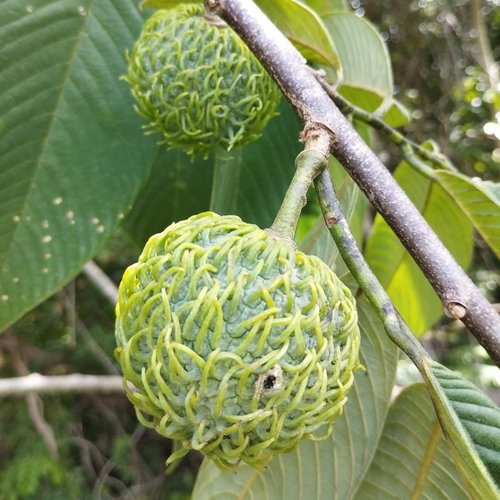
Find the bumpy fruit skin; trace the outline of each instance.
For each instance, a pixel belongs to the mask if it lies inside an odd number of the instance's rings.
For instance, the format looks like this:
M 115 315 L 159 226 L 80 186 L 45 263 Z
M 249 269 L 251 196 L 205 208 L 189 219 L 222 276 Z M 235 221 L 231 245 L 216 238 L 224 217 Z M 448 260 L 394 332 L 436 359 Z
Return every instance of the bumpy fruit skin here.
M 234 216 L 221 216 L 207 212 L 170 226 L 150 238 L 137 262 L 126 270 L 120 288 L 116 327 L 117 357 L 126 380 L 135 387 L 125 384 L 129 399 L 134 404 L 140 421 L 165 436 L 178 441 L 181 456 L 193 447 L 211 458 L 221 467 L 233 467 L 242 460 L 256 467 L 264 466 L 274 453 L 290 450 L 303 438 L 318 439 L 331 433 L 333 423 L 342 412 L 347 393 L 353 382 L 353 371 L 359 367 L 358 354 L 360 339 L 354 300 L 349 290 L 321 260 L 296 250 L 292 244 Z
M 279 90 L 256 58 L 236 34 L 230 28 L 212 25 L 203 17 L 204 9 L 201 5 L 185 4 L 166 10 L 158 10 L 145 24 L 143 30 L 130 55 L 128 73 L 125 79 L 130 83 L 139 113 L 149 121 L 149 128 L 161 132 L 166 143 L 171 147 L 183 150 L 189 154 L 206 156 L 217 146 L 229 151 L 257 139 L 268 122 L 275 114 L 280 98 Z

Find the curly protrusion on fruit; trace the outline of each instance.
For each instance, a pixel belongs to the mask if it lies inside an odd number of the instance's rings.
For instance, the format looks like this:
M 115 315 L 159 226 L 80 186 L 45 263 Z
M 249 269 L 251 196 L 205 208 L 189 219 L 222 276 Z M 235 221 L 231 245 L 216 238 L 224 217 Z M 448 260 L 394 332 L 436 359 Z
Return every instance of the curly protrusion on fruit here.
M 334 421 L 341 415 L 353 380 L 353 372 L 359 365 L 358 353 L 360 340 L 355 303 L 350 291 L 320 259 L 300 252 L 286 240 L 274 237 L 256 226 L 242 222 L 238 217 L 204 213 L 172 225 L 148 241 L 137 263 L 128 268 L 121 283 L 116 326 L 117 347 L 116 354 L 126 380 L 135 386 L 134 391 L 125 383 L 128 396 L 136 408 L 141 422 L 181 444 L 176 456 L 195 448 L 215 460 L 220 467 L 232 467 L 242 461 L 257 467 L 264 465 L 276 453 L 290 450 L 302 439 L 316 439 L 330 435 Z
M 257 139 L 271 118 L 276 115 L 276 109 L 280 99 L 280 91 L 257 59 L 239 37 L 228 27 L 206 20 L 203 6 L 195 4 L 183 4 L 167 10 L 159 10 L 145 23 L 142 33 L 128 57 L 129 67 L 125 79 L 130 83 L 138 112 L 148 120 L 147 130 L 161 132 L 168 147 L 181 149 L 189 154 L 206 156 L 217 147 L 229 150 L 242 146 Z

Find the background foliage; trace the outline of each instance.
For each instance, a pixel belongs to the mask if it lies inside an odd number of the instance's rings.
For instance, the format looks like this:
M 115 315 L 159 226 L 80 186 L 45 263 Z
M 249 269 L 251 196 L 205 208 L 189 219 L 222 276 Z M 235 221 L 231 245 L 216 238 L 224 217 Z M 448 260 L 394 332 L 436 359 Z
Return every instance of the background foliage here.
M 168 223 L 210 208 L 214 170 L 229 167 L 214 157 L 192 163 L 183 154 L 156 146 L 156 138 L 143 136 L 127 85 L 118 79 L 125 71 L 125 50 L 131 46 L 150 11 L 140 12 L 135 1 L 5 0 L 0 5 L 0 314 L 0 376 L 7 377 L 34 371 L 46 374 L 86 373 L 117 374 L 113 358 L 113 310 L 80 272 L 86 261 L 94 257 L 117 284 L 149 235 L 164 228 Z M 322 487 L 342 498 L 384 497 L 388 484 L 399 499 L 408 497 L 415 486 L 435 497 L 467 497 L 421 385 L 409 387 L 389 406 L 399 356 L 364 300 L 359 301 L 366 373 L 359 373 L 344 418 L 337 423 L 334 438 L 320 444 L 303 443 L 297 451 L 277 458 L 263 474 L 243 468 L 229 480 L 210 464 L 204 462 L 195 487 L 194 483 L 202 458 L 194 453 L 169 477 L 164 476 L 164 462 L 171 444 L 138 425 L 129 403 L 121 396 L 66 396 L 2 400 L 0 407 L 0 498 L 187 498 L 194 486 L 197 498 L 230 498 L 252 494 L 262 497 L 319 498 Z M 310 61 L 341 83 L 339 92 L 358 107 L 376 113 L 392 126 L 403 126 L 419 142 L 431 137 L 465 174 L 497 181 L 500 158 L 500 141 L 498 76 L 485 71 L 488 58 L 499 59 L 500 15 L 494 1 L 312 0 L 301 2 L 259 2 Z M 366 199 L 333 161 L 332 171 L 347 217 L 370 263 L 401 312 L 438 359 L 463 371 L 498 399 L 499 374 L 484 352 L 457 323 L 441 318 L 440 303 L 383 221 L 371 213 Z M 399 151 L 379 135 L 356 123 L 463 266 L 469 267 L 492 301 L 500 302 L 500 280 L 492 247 L 499 244 L 499 228 L 471 206 L 496 211 L 499 190 L 492 184 L 476 185 L 439 171 L 432 180 L 402 164 Z M 233 212 L 266 228 L 272 221 L 293 173 L 300 124 L 284 101 L 279 116 L 271 122 L 262 139 L 233 155 L 242 167 Z M 343 276 L 346 272 L 321 220 L 313 194 L 299 226 L 298 239 L 302 249 L 321 256 Z M 395 381 L 402 387 L 417 379 L 402 361 Z M 390 454 L 406 465 L 400 472 L 388 458 Z M 52 431 L 40 431 L 40 416 Z

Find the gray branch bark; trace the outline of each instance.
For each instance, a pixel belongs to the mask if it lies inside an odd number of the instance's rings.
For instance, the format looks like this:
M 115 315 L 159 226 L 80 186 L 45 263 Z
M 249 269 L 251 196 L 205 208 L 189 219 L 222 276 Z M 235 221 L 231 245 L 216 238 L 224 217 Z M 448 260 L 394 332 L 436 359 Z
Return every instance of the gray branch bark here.
M 277 83 L 308 129 L 326 128 L 331 138 L 331 152 L 342 164 L 367 197 L 397 235 L 436 291 L 441 299 L 446 313 L 454 317 L 459 317 L 486 350 L 494 361 L 500 366 L 500 317 L 457 263 L 385 167 L 349 123 L 326 93 L 300 54 L 286 38 L 251 0 L 205 0 L 206 8 L 220 17 L 237 32 L 254 53 Z

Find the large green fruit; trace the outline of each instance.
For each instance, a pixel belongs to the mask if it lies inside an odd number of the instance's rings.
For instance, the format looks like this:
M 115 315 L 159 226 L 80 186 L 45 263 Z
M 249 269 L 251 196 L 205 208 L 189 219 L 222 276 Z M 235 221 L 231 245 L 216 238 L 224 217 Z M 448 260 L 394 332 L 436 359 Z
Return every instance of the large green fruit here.
M 129 67 L 126 79 L 131 85 L 138 111 L 148 120 L 150 129 L 161 132 L 168 146 L 186 151 L 190 155 L 207 155 L 218 146 L 228 151 L 257 139 L 271 117 L 275 115 L 280 98 L 280 93 L 277 87 L 256 58 L 242 41 L 229 27 L 214 23 L 204 17 L 204 7 L 198 4 L 184 4 L 167 10 L 159 10 L 145 23 L 143 31 L 129 56 Z
M 177 440 L 182 454 L 193 447 L 215 460 L 220 467 L 232 467 L 242 460 L 257 467 L 266 463 L 274 453 L 290 450 L 302 439 L 312 439 L 329 436 L 334 421 L 341 415 L 348 391 L 353 382 L 353 371 L 359 366 L 358 353 L 360 338 L 354 300 L 349 290 L 321 260 L 298 251 L 290 241 L 275 237 L 271 232 L 243 222 L 237 216 L 221 216 L 208 212 L 174 224 L 149 239 L 137 263 L 127 269 L 121 282 L 116 326 L 117 358 L 123 371 L 128 397 L 135 406 L 141 422 L 167 437 Z

